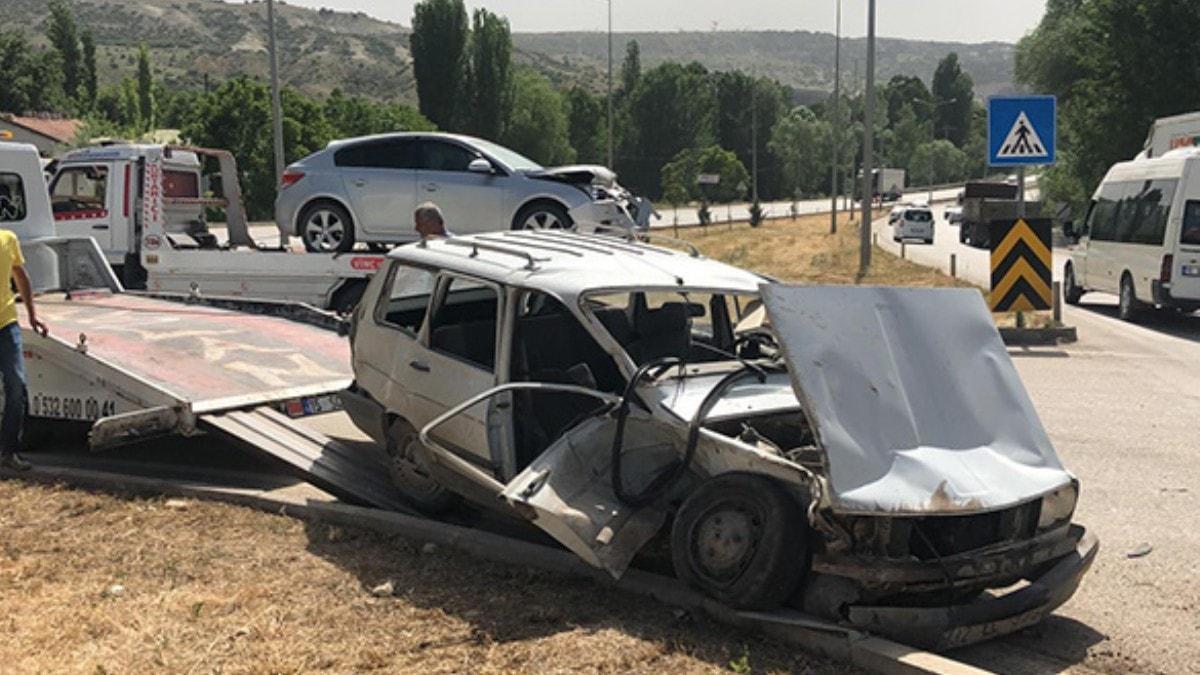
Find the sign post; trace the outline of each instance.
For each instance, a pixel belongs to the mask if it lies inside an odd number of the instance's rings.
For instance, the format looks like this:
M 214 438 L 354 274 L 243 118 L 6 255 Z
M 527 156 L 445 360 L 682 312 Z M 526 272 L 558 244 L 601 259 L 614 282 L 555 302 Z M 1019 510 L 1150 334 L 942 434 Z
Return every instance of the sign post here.
M 1018 188 L 1015 221 L 993 222 L 990 226 L 992 286 L 991 300 L 992 310 L 996 312 L 1051 309 L 1052 257 L 1050 251 L 1050 222 L 1044 219 L 1028 221 L 1026 206 L 1026 167 L 1054 164 L 1056 157 L 1056 99 L 1052 96 L 1015 96 L 1011 97 L 991 97 L 988 101 L 988 165 L 995 167 L 1016 167 Z

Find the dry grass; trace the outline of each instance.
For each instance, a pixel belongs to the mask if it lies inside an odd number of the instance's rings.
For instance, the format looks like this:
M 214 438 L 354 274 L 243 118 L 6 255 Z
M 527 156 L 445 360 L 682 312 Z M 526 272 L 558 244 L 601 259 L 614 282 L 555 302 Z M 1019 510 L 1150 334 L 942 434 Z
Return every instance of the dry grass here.
M 417 672 L 472 673 L 632 672 L 685 673 L 751 669 L 770 672 L 842 672 L 846 669 L 697 618 L 675 615 L 669 607 L 580 580 L 483 562 L 448 550 L 422 551 L 421 543 L 295 520 L 232 506 L 192 501 L 124 498 L 63 488 L 0 480 L 0 672 L 153 673 Z M 374 598 L 370 589 L 390 579 L 396 590 L 392 597 Z M 118 595 L 108 591 L 115 583 L 125 587 Z
M 816 284 L 856 284 L 915 286 L 971 286 L 936 270 L 903 260 L 879 248 L 874 249 L 869 274 L 863 279 L 858 279 L 859 231 L 857 224 L 849 224 L 847 214 L 840 215 L 838 233 L 834 235 L 829 234 L 829 214 L 818 214 L 791 219 L 768 221 L 757 229 L 743 223 L 714 225 L 707 228 L 680 229 L 680 237 L 696 245 L 707 256 L 789 281 Z

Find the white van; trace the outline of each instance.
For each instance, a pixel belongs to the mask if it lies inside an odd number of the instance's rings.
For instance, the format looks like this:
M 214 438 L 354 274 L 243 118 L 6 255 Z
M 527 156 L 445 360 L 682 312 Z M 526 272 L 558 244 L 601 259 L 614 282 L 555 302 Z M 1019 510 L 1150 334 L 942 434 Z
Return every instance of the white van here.
M 1068 228 L 1064 234 L 1075 240 L 1064 274 L 1064 294 L 1067 303 L 1076 304 L 1086 291 L 1101 291 L 1116 294 L 1120 297 L 1119 313 L 1122 319 L 1135 320 L 1140 310 L 1149 307 L 1168 308 L 1189 313 L 1200 308 L 1200 148 L 1187 148 L 1170 151 L 1158 158 L 1133 160 L 1116 164 L 1111 168 L 1094 194 L 1085 222 L 1078 228 Z
M 910 204 L 893 211 L 893 215 L 890 219 L 893 229 L 893 240 L 899 242 L 903 240 L 918 239 L 927 244 L 932 244 L 934 240 L 934 217 L 931 209 L 926 204 Z

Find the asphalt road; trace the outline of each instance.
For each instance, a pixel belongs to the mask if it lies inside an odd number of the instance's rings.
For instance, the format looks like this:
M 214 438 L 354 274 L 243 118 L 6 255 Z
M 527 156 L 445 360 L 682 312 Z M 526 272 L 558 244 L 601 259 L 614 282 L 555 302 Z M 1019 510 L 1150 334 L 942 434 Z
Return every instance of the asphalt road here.
M 1062 347 L 1010 351 L 1063 463 L 1079 477 L 1082 490 L 1076 518 L 1096 533 L 1102 543 L 1099 557 L 1077 594 L 1041 627 L 952 654 L 975 665 L 1006 673 L 1071 671 L 1200 673 L 1200 468 L 1197 423 L 1200 418 L 1200 316 L 1155 315 L 1139 326 L 1116 319 L 1116 297 L 1089 293 L 1079 307 L 1064 307 L 1064 322 L 1077 327 L 1080 342 Z M 957 244 L 957 227 L 947 225 L 938 207 L 934 245 L 905 245 L 906 258 L 946 270 L 952 253 L 956 255 L 959 276 L 984 286 L 988 281 L 988 253 Z M 880 247 L 897 251 L 885 226 L 876 225 Z M 1056 275 L 1061 273 L 1065 251 L 1056 251 Z

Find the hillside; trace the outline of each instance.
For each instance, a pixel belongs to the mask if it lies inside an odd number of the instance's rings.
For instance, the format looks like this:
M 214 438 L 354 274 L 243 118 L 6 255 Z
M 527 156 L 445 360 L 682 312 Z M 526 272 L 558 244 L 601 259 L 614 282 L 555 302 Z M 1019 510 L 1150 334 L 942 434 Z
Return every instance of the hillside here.
M 169 87 L 198 87 L 242 73 L 264 78 L 269 70 L 265 50 L 266 5 L 260 1 L 233 4 L 214 0 L 69 0 L 79 23 L 91 27 L 98 44 L 98 75 L 103 83 L 113 83 L 133 72 L 136 46 L 141 41 L 149 46 L 157 73 Z M 325 95 L 334 88 L 379 99 L 414 103 L 416 97 L 408 45 L 409 28 L 355 13 L 314 10 L 277 3 L 281 74 L 286 83 L 312 95 Z M 801 32 L 679 32 L 615 34 L 614 46 L 622 52 L 627 39 L 637 39 L 647 68 L 666 60 L 699 61 L 712 70 L 742 69 L 773 77 L 795 88 L 803 101 L 831 88 L 833 67 L 833 35 L 825 33 Z M 895 73 L 930 77 L 937 61 L 950 51 L 957 51 L 982 96 L 1011 88 L 1012 44 L 992 43 L 971 45 L 884 39 L 878 42 L 879 76 L 882 82 Z M 537 68 L 560 88 L 579 83 L 600 91 L 606 62 L 606 36 L 601 33 L 519 33 L 514 35 L 516 62 Z M 5 0 L 5 26 L 24 30 L 36 41 L 44 44 L 45 0 Z M 864 40 L 846 40 L 843 51 L 848 83 L 855 60 L 863 64 Z

